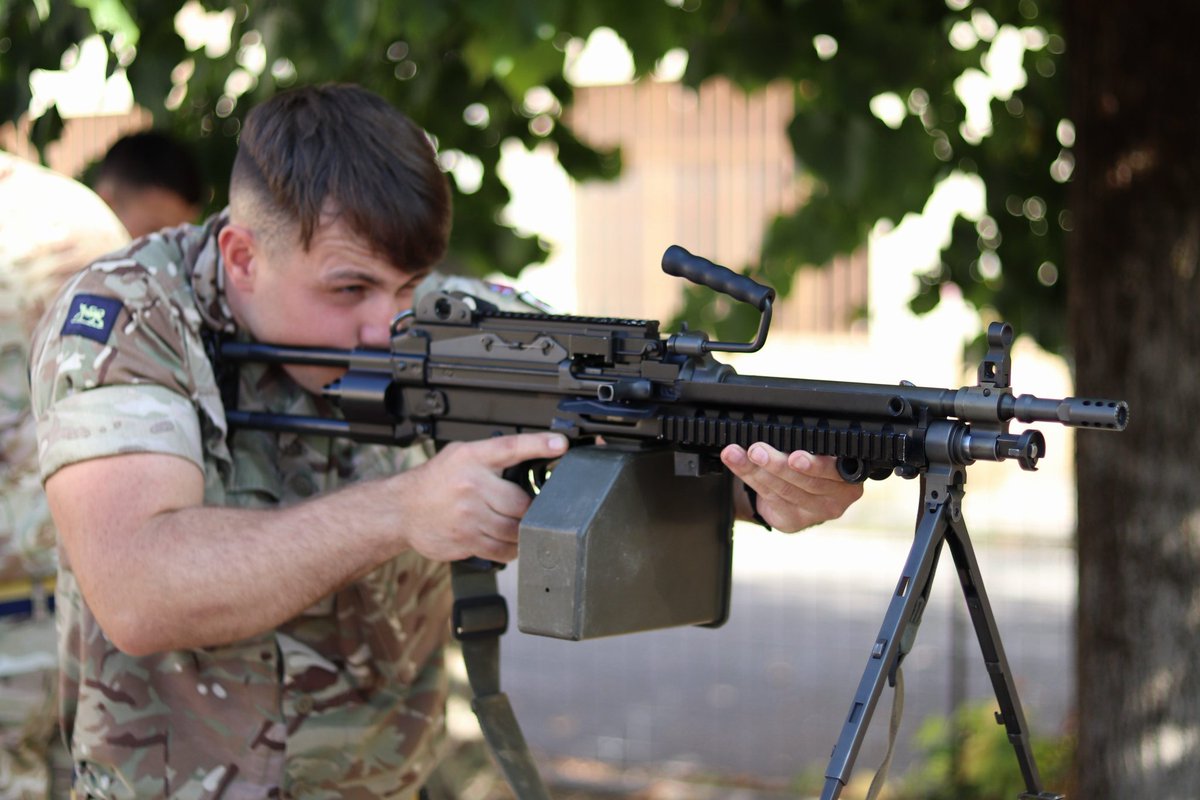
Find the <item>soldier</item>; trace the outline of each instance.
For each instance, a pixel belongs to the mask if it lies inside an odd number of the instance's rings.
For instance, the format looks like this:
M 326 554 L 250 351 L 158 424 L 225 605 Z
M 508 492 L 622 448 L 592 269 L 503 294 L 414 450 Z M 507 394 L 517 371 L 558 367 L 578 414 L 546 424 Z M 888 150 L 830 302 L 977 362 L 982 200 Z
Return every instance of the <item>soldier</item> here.
M 27 362 L 30 336 L 45 304 L 65 279 L 99 256 L 126 243 L 127 237 L 119 221 L 98 197 L 82 185 L 62 175 L 0 152 L 0 798 L 23 800 L 65 797 L 69 790 L 70 763 L 57 732 L 55 632 L 51 608 L 56 561 L 55 534 L 38 475 L 34 425 L 29 406 Z
M 93 183 L 96 192 L 114 211 L 132 237 L 137 238 L 158 230 L 197 220 L 205 201 L 203 180 L 194 156 L 186 146 L 165 132 L 156 130 L 146 130 L 124 136 L 112 144 L 96 167 Z
M 450 445 L 428 459 L 409 451 L 397 470 L 390 450 L 314 436 L 247 431 L 230 435 L 205 341 L 216 333 L 259 341 L 326 347 L 387 346 L 392 316 L 407 307 L 447 244 L 450 214 L 449 189 L 425 133 L 381 98 L 356 86 L 332 85 L 283 92 L 256 108 L 245 121 L 230 184 L 230 208 L 205 223 L 154 233 L 70 281 L 38 328 L 31 367 L 41 470 L 64 550 L 58 586 L 66 732 L 73 750 L 76 794 L 92 797 L 413 797 L 432 770 L 444 724 L 445 677 L 442 658 L 450 600 L 447 562 L 472 555 L 505 562 L 515 557 L 518 525 L 530 498 L 499 475 L 505 466 L 560 456 L 567 442 L 556 434 L 526 434 Z M 785 531 L 838 515 L 862 491 L 839 480 L 831 462 L 757 447 L 724 453 L 728 466 L 759 494 L 758 510 L 770 524 Z M 305 415 L 334 415 L 319 390 L 340 372 L 321 367 L 244 365 L 237 378 L 239 408 Z

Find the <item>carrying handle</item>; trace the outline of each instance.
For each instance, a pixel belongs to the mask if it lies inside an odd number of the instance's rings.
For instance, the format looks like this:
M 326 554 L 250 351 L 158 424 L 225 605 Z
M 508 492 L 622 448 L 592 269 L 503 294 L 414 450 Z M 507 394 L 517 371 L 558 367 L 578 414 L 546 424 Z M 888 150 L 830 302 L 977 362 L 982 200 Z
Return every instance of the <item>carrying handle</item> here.
M 711 341 L 705 333 L 684 330 L 670 337 L 667 343 L 668 351 L 689 356 L 700 356 L 712 352 L 750 353 L 758 351 L 765 343 L 772 315 L 772 303 L 776 294 L 774 289 L 689 252 L 681 246 L 673 245 L 665 251 L 662 261 L 663 271 L 671 275 L 684 278 L 753 306 L 761 312 L 759 326 L 753 341 L 748 343 L 719 341 Z
M 749 304 L 762 311 L 766 302 L 774 299 L 776 290 L 700 256 L 695 255 L 678 245 L 671 245 L 665 252 L 662 259 L 662 268 L 665 273 L 683 278 L 723 293 L 738 300 Z

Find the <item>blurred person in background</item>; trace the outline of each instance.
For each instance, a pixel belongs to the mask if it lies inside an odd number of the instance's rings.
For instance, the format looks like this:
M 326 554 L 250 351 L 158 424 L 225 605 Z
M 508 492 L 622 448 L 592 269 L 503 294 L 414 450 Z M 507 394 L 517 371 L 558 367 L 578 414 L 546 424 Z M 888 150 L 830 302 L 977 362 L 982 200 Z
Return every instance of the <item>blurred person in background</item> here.
M 101 255 L 121 246 L 129 239 L 119 220 L 98 196 L 78 182 L 0 151 L 0 799 L 25 800 L 68 797 L 71 763 L 58 733 L 56 693 L 56 640 L 52 605 L 56 565 L 56 536 L 39 479 L 34 424 L 30 411 L 27 360 L 31 333 L 46 303 L 65 279 Z
M 203 209 L 206 190 L 194 154 L 182 143 L 165 132 L 153 129 L 123 136 L 113 144 L 96 167 L 91 182 L 97 194 L 109 205 L 133 238 L 138 238 L 161 229 L 197 221 Z

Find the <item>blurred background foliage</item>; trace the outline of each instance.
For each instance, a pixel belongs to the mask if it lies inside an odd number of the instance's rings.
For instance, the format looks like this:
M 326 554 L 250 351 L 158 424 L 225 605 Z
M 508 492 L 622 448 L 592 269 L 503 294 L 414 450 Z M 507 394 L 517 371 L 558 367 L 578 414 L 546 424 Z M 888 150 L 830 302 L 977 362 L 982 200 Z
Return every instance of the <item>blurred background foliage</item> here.
M 1005 730 L 995 719 L 995 703 L 966 704 L 949 717 L 931 717 L 923 723 L 916 735 L 916 745 L 922 756 L 919 760 L 920 767 L 906 775 L 897 793 L 899 800 L 1006 800 L 1020 796 L 1026 789 Z M 1071 797 L 1075 750 L 1075 738 L 1069 734 L 1056 737 L 1033 737 L 1031 744 L 1043 784 Z
M 156 123 L 193 143 L 209 176 L 228 176 L 242 117 L 256 102 L 289 85 L 328 81 L 357 81 L 386 97 L 428 129 L 457 188 L 450 267 L 469 272 L 514 274 L 546 257 L 544 244 L 511 228 L 501 216 L 510 194 L 497 172 L 502 144 L 514 139 L 529 149 L 547 143 L 574 180 L 609 179 L 620 173 L 620 152 L 595 149 L 575 136 L 566 117 L 574 89 L 564 76 L 564 58 L 598 28 L 611 28 L 628 44 L 637 77 L 649 75 L 666 52 L 682 48 L 689 55 L 683 82 L 691 87 L 720 74 L 751 91 L 781 78 L 794 83 L 796 113 L 788 129 L 806 202 L 769 226 L 760 264 L 728 266 L 753 274 L 787 295 L 795 273 L 862 246 L 875 225 L 921 211 L 936 183 L 955 171 L 980 178 L 986 188 L 986 213 L 980 220 L 957 219 L 940 264 L 923 277 L 910 305 L 919 312 L 932 309 L 950 284 L 987 317 L 1001 316 L 1051 350 L 1063 347 L 1063 231 L 1070 226 L 1063 183 L 1071 171 L 1071 128 L 1063 122 L 1065 49 L 1055 0 L 910 2 L 902 0 L 648 0 L 636 3 L 580 3 L 567 0 L 514 0 L 501 6 L 482 0 L 359 0 L 344 3 L 236 2 L 210 0 L 0 0 L 0 120 L 15 120 L 30 111 L 29 73 L 72 64 L 84 39 L 99 33 L 108 48 L 108 71 L 125 70 L 136 102 L 153 113 Z M 723 338 L 749 338 L 757 321 L 753 308 L 715 302 L 709 290 L 688 288 L 680 317 Z M 1018 43 L 1024 84 L 989 101 L 990 118 L 970 119 L 962 95 L 967 84 L 987 79 L 1003 47 Z M 220 12 L 232 28 L 228 48 L 185 40 L 176 29 L 180 13 Z M 62 132 L 60 111 L 52 105 L 32 125 L 34 143 L 42 149 Z M 218 183 L 210 206 L 223 206 L 226 187 Z
M 902 776 L 888 781 L 880 795 L 881 800 L 1010 800 L 1021 796 L 1026 789 L 1005 728 L 995 721 L 996 704 L 989 702 L 963 704 L 953 715 L 928 716 L 914 735 L 914 766 Z M 1075 796 L 1076 741 L 1073 734 L 1066 733 L 1056 736 L 1034 736 L 1031 745 L 1043 784 L 1071 797 Z M 825 780 L 822 766 L 809 769 L 795 777 L 790 788 L 800 797 L 819 796 Z M 847 795 L 864 796 L 872 782 L 875 767 L 860 764 L 847 787 Z

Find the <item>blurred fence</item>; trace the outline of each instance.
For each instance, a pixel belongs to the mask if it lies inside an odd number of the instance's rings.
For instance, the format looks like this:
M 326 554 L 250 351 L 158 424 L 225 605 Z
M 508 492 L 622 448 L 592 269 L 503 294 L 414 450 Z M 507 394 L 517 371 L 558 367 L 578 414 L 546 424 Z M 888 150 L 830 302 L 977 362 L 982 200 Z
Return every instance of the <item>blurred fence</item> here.
M 671 318 L 682 292 L 679 279 L 664 275 L 658 268 L 665 247 L 675 243 L 735 270 L 757 262 L 766 225 L 777 215 L 793 211 L 804 199 L 785 129 L 793 114 L 792 85 L 781 81 L 749 96 L 725 80 L 713 79 L 694 91 L 671 81 L 579 88 L 568 116 L 582 139 L 599 147 L 621 146 L 624 169 L 618 182 L 592 182 L 576 188 L 576 215 L 578 232 L 577 281 L 580 311 L 654 319 Z M 867 257 L 865 249 L 834 260 L 826 269 L 801 271 L 788 299 L 776 305 L 773 330 L 780 333 L 865 334 L 861 313 L 867 304 Z
M 138 107 L 124 114 L 66 118 L 62 137 L 46 148 L 46 166 L 74 178 L 79 178 L 86 167 L 105 153 L 110 145 L 123 135 L 150 127 L 153 121 L 150 113 Z M 28 139 L 29 119 L 22 119 L 18 125 L 6 124 L 0 127 L 0 148 L 30 161 L 39 162 L 39 155 Z

